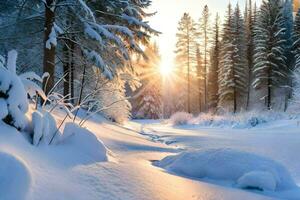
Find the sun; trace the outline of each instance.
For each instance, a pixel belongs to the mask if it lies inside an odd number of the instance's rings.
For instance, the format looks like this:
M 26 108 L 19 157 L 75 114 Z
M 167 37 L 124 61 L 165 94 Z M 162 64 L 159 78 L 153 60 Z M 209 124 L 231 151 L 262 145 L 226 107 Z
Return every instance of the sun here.
M 172 67 L 169 63 L 165 62 L 162 62 L 160 65 L 159 69 L 160 73 L 163 77 L 166 77 L 171 76 L 172 72 L 173 72 L 173 68 Z
M 172 71 L 171 67 L 163 66 L 160 67 L 160 72 L 162 76 L 167 76 L 171 75 Z

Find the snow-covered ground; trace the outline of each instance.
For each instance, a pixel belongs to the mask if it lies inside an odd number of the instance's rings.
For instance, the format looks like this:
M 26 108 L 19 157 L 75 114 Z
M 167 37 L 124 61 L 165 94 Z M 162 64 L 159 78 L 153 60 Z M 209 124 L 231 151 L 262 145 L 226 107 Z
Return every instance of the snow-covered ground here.
M 231 185 L 224 181 L 203 179 L 184 175 L 176 172 L 167 170 L 153 164 L 169 156 L 191 151 L 224 148 L 239 152 L 243 151 L 281 163 L 289 172 L 296 184 L 300 185 L 300 163 L 299 159 L 300 143 L 300 137 L 298 125 L 296 120 L 278 121 L 264 124 L 253 129 L 207 128 L 200 126 L 188 126 L 174 127 L 154 121 L 137 121 L 128 123 L 124 127 L 108 122 L 97 116 L 84 125 L 89 131 L 74 126 L 69 130 L 77 132 L 76 136 L 60 144 L 47 146 L 42 145 L 37 147 L 30 145 L 18 131 L 1 123 L 0 142 L 0 199 L 59 200 L 73 199 L 77 200 L 96 200 L 100 199 L 111 200 L 148 200 L 241 200 L 270 199 L 274 198 L 287 199 L 300 199 L 300 194 L 297 189 L 290 191 L 263 192 L 254 190 L 245 190 Z M 255 176 L 262 176 L 268 180 L 273 180 L 269 173 L 256 172 Z M 240 184 L 246 183 L 244 179 L 253 179 L 252 174 L 245 174 Z M 63 119 L 64 115 L 57 113 L 55 117 L 58 121 Z M 274 182 L 270 181 L 269 187 L 274 188 Z

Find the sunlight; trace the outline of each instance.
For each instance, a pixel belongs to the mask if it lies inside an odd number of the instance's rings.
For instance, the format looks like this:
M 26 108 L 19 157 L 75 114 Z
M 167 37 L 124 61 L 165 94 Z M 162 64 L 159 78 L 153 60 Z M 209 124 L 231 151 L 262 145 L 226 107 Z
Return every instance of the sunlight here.
M 160 66 L 160 72 L 162 76 L 167 76 L 171 75 L 172 71 L 172 68 L 167 66 Z
M 167 77 L 171 76 L 171 75 L 173 71 L 173 69 L 171 65 L 167 62 L 162 62 L 159 68 L 160 73 L 163 77 Z

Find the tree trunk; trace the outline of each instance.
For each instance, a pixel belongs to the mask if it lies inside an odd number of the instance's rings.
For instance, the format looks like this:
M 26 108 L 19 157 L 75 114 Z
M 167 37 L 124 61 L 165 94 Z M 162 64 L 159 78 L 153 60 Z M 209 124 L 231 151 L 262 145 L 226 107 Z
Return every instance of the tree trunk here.
M 71 41 L 71 46 L 70 44 L 71 50 L 71 57 L 70 72 L 70 85 L 71 91 L 70 95 L 71 99 L 71 102 L 74 103 L 74 70 L 75 72 L 74 60 L 75 56 L 74 55 L 75 50 L 75 46 L 74 42 Z
M 271 100 L 272 102 L 271 97 L 272 94 L 271 93 L 272 81 L 270 76 L 272 75 L 269 73 L 268 78 L 268 87 L 267 102 L 267 106 L 268 110 L 271 110 L 272 106 L 271 108 Z
M 188 64 L 187 68 L 188 84 L 188 95 L 187 102 L 188 100 L 187 104 L 188 108 L 188 113 L 191 113 L 190 98 L 190 42 L 189 37 L 190 39 L 189 26 L 187 29 L 188 42 L 187 40 L 187 57 L 188 55 L 187 59 L 188 61 L 187 66 Z
M 48 95 L 51 89 L 53 88 L 54 84 L 55 64 L 55 46 L 51 44 L 50 49 L 46 48 L 46 44 L 49 38 L 49 36 L 52 30 L 55 18 L 54 10 L 53 12 L 51 9 L 51 5 L 52 7 L 53 0 L 46 0 L 45 7 L 45 16 L 44 35 L 44 50 L 43 67 L 43 71 L 44 73 L 48 73 L 50 77 L 49 76 L 48 80 L 44 80 L 43 85 L 44 90 L 46 95 Z
M 248 76 L 248 84 L 247 93 L 246 106 L 246 110 L 250 109 L 249 108 L 250 98 L 251 82 L 251 70 L 250 65 L 249 63 Z
M 234 98 L 233 102 L 234 104 L 233 109 L 233 113 L 236 113 L 237 111 L 237 95 L 236 88 L 234 88 L 234 93 L 233 98 Z
M 69 50 L 67 45 L 66 43 L 63 49 L 64 54 L 63 65 L 63 73 L 65 77 L 64 84 L 64 88 L 63 95 L 65 96 L 69 95 L 70 91 L 70 86 L 69 82 L 70 76 L 69 77 L 70 73 L 70 68 L 69 63 L 70 59 L 69 54 Z M 66 42 L 67 44 L 67 41 Z

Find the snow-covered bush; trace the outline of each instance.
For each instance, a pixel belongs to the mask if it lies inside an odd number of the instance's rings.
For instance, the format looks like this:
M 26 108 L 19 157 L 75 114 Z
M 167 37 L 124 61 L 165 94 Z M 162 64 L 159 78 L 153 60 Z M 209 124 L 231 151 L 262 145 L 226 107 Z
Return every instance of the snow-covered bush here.
M 173 125 L 185 125 L 187 124 L 192 120 L 193 116 L 194 115 L 184 112 L 178 112 L 174 114 L 170 117 L 170 118 L 169 122 Z
M 202 150 L 186 152 L 173 156 L 169 156 L 155 164 L 171 172 L 186 176 L 197 178 L 206 178 L 211 180 L 228 181 L 232 181 L 237 187 L 276 191 L 291 189 L 297 187 L 287 169 L 282 165 L 270 159 L 257 155 L 231 149 L 210 149 L 206 150 Z
M 270 111 L 266 112 L 250 111 L 252 112 L 243 112 L 234 114 L 232 113 L 225 113 L 222 115 L 216 115 L 212 113 L 202 113 L 195 117 L 190 116 L 186 113 L 180 114 L 177 113 L 172 116 L 170 120 L 169 120 L 171 124 L 176 125 L 182 125 L 186 124 L 203 126 L 218 127 L 242 128 L 251 128 L 272 121 L 282 119 L 288 119 L 291 117 L 285 113 Z
M 7 62 L 1 55 L 0 58 L 0 116 L 3 121 L 8 124 L 20 130 L 24 129 L 28 125 L 28 120 L 25 114 L 28 110 L 29 101 L 28 100 L 28 96 L 32 98 L 37 95 L 41 96 L 44 100 L 46 97 L 43 91 L 34 81 L 42 82 L 42 79 L 33 72 L 29 72 L 22 74 L 18 76 L 16 73 L 17 51 L 13 50 L 8 53 Z
M 16 67 L 17 51 L 10 51 L 8 54 L 8 58 L 6 63 L 2 58 L 0 69 L 0 112 L 1 110 L 0 116 L 2 120 L 6 123 L 15 127 L 18 129 L 24 129 L 27 123 L 27 119 L 25 115 L 28 109 L 28 103 L 27 94 L 25 89 L 21 80 L 16 73 Z
M 34 111 L 32 115 L 32 126 L 33 130 L 32 131 L 33 135 L 32 136 L 32 141 L 33 145 L 37 146 L 41 144 L 49 145 L 55 141 L 55 137 L 60 134 L 56 124 L 56 120 L 54 118 L 49 112 L 45 111 Z

